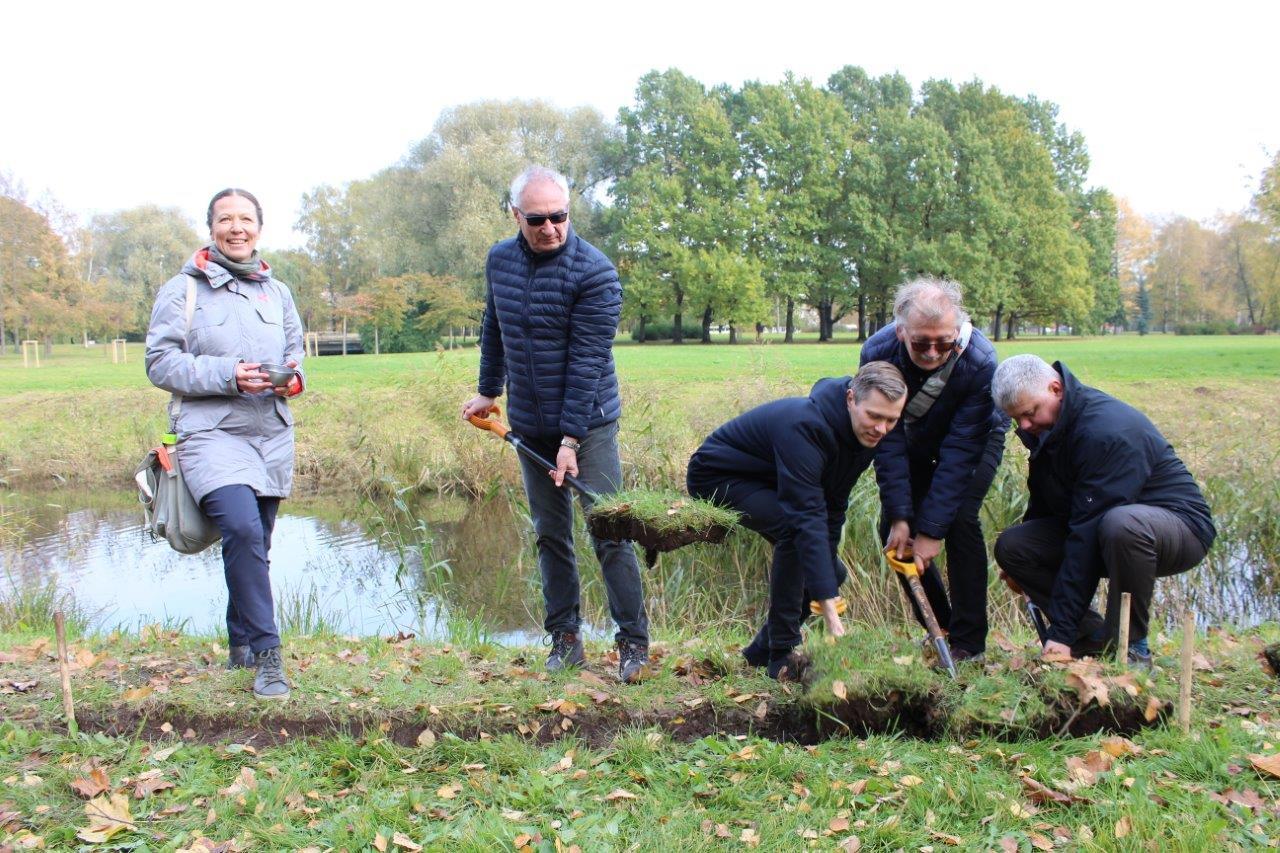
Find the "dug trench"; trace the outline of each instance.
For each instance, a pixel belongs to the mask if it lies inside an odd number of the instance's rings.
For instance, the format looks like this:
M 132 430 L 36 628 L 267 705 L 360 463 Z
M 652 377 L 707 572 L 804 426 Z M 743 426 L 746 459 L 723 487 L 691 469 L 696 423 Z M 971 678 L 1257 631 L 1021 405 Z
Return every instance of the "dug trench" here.
M 1112 695 L 1105 706 L 1092 699 L 1083 703 L 1076 691 L 1061 691 L 1028 683 L 1024 688 L 1042 702 L 1042 711 L 1030 719 L 982 719 L 962 714 L 949 694 L 936 689 L 919 692 L 893 689 L 878 695 L 847 695 L 826 705 L 807 692 L 757 703 L 754 709 L 731 702 L 727 704 L 690 700 L 671 706 L 635 709 L 611 698 L 598 704 L 544 703 L 531 713 L 508 708 L 476 708 L 472 713 L 423 708 L 382 708 L 376 713 L 291 713 L 259 704 L 242 713 L 200 712 L 156 702 L 84 708 L 77 716 L 81 731 L 156 741 L 181 737 L 191 742 L 275 745 L 292 739 L 344 735 L 355 739 L 382 738 L 403 746 L 422 745 L 424 738 L 454 737 L 471 742 L 510 734 L 546 746 L 568 737 L 592 747 L 606 747 L 622 732 L 657 729 L 680 743 L 708 737 L 754 737 L 809 746 L 831 738 L 861 737 L 874 734 L 897 734 L 928 740 L 992 737 L 1002 740 L 1090 735 L 1096 733 L 1127 735 L 1166 723 L 1172 704 Z M 30 724 L 54 728 L 56 720 L 32 718 Z

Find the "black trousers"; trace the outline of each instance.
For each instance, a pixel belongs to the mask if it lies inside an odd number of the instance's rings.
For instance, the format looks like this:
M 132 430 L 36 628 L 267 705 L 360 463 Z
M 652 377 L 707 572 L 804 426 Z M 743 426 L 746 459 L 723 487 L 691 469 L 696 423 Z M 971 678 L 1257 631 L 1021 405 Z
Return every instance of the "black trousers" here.
M 948 634 L 951 647 L 974 653 L 984 652 L 988 626 L 987 611 L 988 559 L 980 519 L 981 508 L 1003 456 L 1005 435 L 993 433 L 978 464 L 973 471 L 961 505 L 945 537 L 947 576 L 946 585 L 935 563 L 929 566 L 921 578 L 921 583 L 939 624 Z M 912 494 L 917 511 L 930 487 L 935 470 L 932 464 L 913 464 L 910 470 Z M 924 619 L 903 578 L 898 576 L 918 622 L 923 626 Z M 882 516 L 880 527 L 882 542 L 887 540 L 893 520 Z
M 1098 540 L 1104 569 L 1109 580 L 1106 620 L 1091 608 L 1082 619 L 1073 647 L 1093 648 L 1100 642 L 1111 645 L 1118 635 L 1120 594 L 1131 593 L 1130 642 L 1148 637 L 1149 613 L 1156 578 L 1185 572 L 1201 561 L 1207 550 L 1178 515 L 1159 507 L 1137 504 L 1113 508 L 1104 515 L 1098 525 Z M 1005 530 L 998 537 L 995 548 L 997 562 L 1042 609 L 1049 611 L 1053 586 L 1062 561 L 1068 530 L 1060 519 L 1044 518 L 1028 521 Z
M 274 497 L 260 497 L 248 485 L 229 485 L 217 489 L 205 496 L 201 505 L 205 512 L 218 526 L 222 534 L 222 552 L 228 595 L 226 616 L 229 646 L 249 645 L 254 653 L 281 645 L 275 620 L 268 559 L 272 533 L 280 501 Z
M 690 495 L 728 506 L 742 513 L 741 523 L 762 536 L 773 545 L 773 557 L 770 572 L 770 597 L 767 618 L 756 638 L 744 652 L 749 662 L 758 665 L 783 658 L 801 642 L 801 625 L 808 610 L 809 598 L 804 585 L 804 574 L 795 545 L 795 530 L 786 524 L 776 490 L 762 482 L 691 468 L 688 473 L 687 486 Z M 847 572 L 839 562 L 836 569 L 844 574 L 836 579 L 839 585 L 847 576 Z

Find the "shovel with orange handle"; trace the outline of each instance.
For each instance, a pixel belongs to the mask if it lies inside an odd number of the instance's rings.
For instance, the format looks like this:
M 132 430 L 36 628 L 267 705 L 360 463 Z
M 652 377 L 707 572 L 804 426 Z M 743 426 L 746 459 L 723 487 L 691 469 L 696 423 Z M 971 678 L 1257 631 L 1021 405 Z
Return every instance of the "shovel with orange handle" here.
M 904 559 L 896 558 L 896 546 L 889 546 L 884 551 L 887 561 L 893 570 L 904 576 L 916 604 L 923 616 L 928 633 L 937 651 L 940 660 L 952 678 L 956 678 L 957 672 L 946 636 L 940 627 L 919 578 L 919 572 L 910 549 L 904 549 Z
M 549 471 L 555 469 L 556 465 L 531 448 L 516 434 L 495 417 L 500 414 L 500 408 L 493 404 L 485 417 L 474 415 L 468 417 L 469 422 L 480 429 L 489 431 L 511 444 L 517 451 Z M 577 478 L 566 473 L 564 481 L 592 501 L 600 500 L 598 495 Z

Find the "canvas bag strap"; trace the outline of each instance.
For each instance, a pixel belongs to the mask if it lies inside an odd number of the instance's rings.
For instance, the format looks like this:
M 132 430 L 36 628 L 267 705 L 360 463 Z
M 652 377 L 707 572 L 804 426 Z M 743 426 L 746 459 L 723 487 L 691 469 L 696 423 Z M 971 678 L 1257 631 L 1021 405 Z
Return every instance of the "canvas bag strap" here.
M 186 282 L 186 289 L 184 315 L 185 319 L 183 339 L 183 352 L 189 351 L 189 346 L 187 340 L 196 305 L 196 297 L 197 281 L 190 275 L 184 275 Z M 173 393 L 170 408 L 170 432 L 176 434 L 178 417 L 181 410 L 183 398 L 181 394 Z
M 912 424 L 926 415 L 941 394 L 956 364 L 966 348 L 971 337 L 973 329 L 971 322 L 965 322 L 961 327 L 953 353 L 944 366 L 938 370 L 926 380 L 920 389 L 910 400 L 904 410 L 903 419 L 907 424 Z

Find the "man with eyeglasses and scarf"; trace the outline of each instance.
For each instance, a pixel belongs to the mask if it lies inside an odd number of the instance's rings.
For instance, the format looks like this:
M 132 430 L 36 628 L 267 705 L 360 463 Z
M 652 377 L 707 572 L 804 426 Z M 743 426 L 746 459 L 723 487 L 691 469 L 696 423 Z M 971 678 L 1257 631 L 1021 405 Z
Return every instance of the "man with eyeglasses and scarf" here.
M 899 367 L 908 385 L 908 400 L 899 426 L 880 443 L 874 462 L 882 501 L 881 537 L 901 558 L 909 548 L 922 575 L 922 584 L 941 627 L 948 632 L 954 661 L 982 662 L 988 626 L 986 611 L 988 558 L 979 519 L 980 508 L 1001 460 L 1009 419 L 994 405 L 990 390 L 997 359 L 993 346 L 971 323 L 962 306 L 960 285 L 950 281 L 922 278 L 900 286 L 894 301 L 894 321 L 878 331 L 861 347 L 860 362 L 887 361 Z M 946 543 L 948 586 L 933 562 Z M 922 625 L 923 616 L 911 602 Z
M 462 406 L 462 418 L 488 415 L 505 386 L 509 396 L 507 414 L 511 429 L 544 458 L 555 458 L 556 468 L 548 470 L 520 455 L 523 479 L 536 535 L 550 649 L 546 668 L 553 672 L 584 664 L 580 609 L 580 587 L 573 540 L 573 505 L 564 476 L 573 474 L 598 495 L 619 490 L 621 474 L 617 437 L 621 408 L 612 350 L 623 299 L 616 269 L 603 253 L 576 234 L 569 223 L 569 191 L 566 177 L 542 166 L 531 166 L 515 178 L 509 191 L 518 234 L 491 247 L 486 264 L 486 307 L 481 332 L 478 394 Z M 593 548 L 600 563 L 612 617 L 616 624 L 620 680 L 630 683 L 641 679 L 648 661 L 648 630 L 639 567 L 631 543 L 593 539 Z M 580 494 L 585 510 L 591 499 Z

